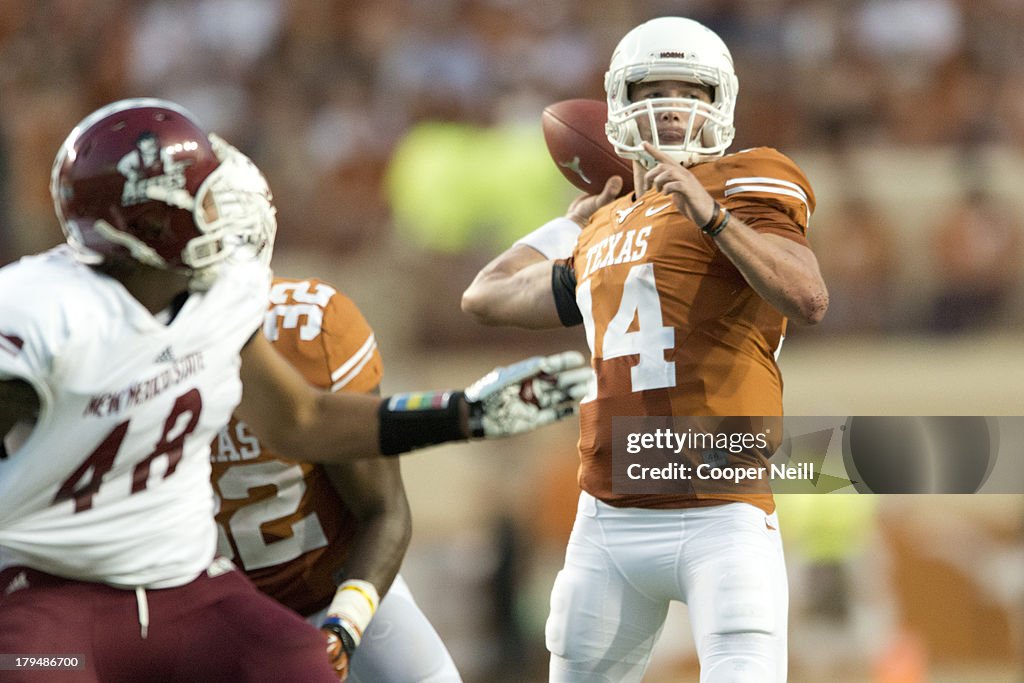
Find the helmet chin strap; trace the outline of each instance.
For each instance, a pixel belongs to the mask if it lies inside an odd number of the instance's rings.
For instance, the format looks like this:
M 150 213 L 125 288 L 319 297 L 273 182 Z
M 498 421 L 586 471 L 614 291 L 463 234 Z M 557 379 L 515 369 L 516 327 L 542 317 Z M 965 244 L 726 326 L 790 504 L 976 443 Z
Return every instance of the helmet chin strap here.
M 128 249 L 132 258 L 141 263 L 162 270 L 168 270 L 168 264 L 157 252 L 140 240 L 129 234 L 116 229 L 104 220 L 97 220 L 93 227 L 99 235 L 111 242 L 122 245 Z M 195 292 L 207 291 L 216 279 L 218 272 L 217 264 L 205 267 L 196 269 L 188 269 L 189 279 L 189 290 Z M 101 256 L 96 262 L 97 264 L 103 261 Z
M 93 225 L 95 232 L 108 241 L 126 247 L 132 258 L 146 265 L 162 269 L 167 269 L 167 263 L 153 248 L 131 235 L 116 229 L 105 220 L 99 219 Z
M 190 212 L 194 210 L 196 203 L 195 199 L 187 190 L 179 188 L 168 188 L 163 186 L 155 185 L 145 187 L 145 194 L 148 198 L 156 201 L 160 201 L 174 208 L 184 209 Z

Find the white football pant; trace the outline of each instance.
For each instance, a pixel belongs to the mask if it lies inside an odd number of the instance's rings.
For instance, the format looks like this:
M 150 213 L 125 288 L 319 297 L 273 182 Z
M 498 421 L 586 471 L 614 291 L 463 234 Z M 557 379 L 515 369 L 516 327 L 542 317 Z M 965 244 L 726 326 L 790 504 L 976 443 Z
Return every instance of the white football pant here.
M 612 683 L 641 681 L 672 600 L 686 602 L 701 668 L 700 683 L 785 683 L 787 673 L 788 585 L 777 518 L 745 502 L 710 507 L 664 510 L 612 507 L 583 492 L 566 554 L 565 566 L 555 578 L 546 630 L 547 647 L 551 653 L 549 682 Z

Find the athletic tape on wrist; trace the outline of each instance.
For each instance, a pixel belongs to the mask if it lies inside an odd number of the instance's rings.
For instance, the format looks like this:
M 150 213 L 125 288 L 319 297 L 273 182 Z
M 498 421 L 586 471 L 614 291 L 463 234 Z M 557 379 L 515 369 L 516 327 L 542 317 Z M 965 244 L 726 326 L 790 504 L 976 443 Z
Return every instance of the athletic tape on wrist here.
M 330 605 L 322 627 L 337 631 L 331 626 L 339 626 L 351 636 L 354 646 L 358 646 L 364 633 L 375 613 L 379 604 L 379 595 L 372 583 L 365 580 L 347 580 L 340 585 Z
M 515 244 L 521 244 L 529 246 L 537 250 L 548 259 L 566 258 L 572 254 L 581 230 L 580 226 L 574 221 L 565 217 L 559 217 L 548 222 L 515 242 Z

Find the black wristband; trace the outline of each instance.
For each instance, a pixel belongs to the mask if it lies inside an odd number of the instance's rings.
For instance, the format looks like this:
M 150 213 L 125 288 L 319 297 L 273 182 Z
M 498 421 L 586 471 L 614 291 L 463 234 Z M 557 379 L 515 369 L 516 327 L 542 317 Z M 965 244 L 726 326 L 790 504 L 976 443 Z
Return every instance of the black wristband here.
M 716 236 L 723 231 L 729 221 L 731 216 L 730 212 L 719 204 L 717 200 L 713 200 L 713 209 L 712 214 L 706 224 L 699 228 L 702 232 L 712 237 Z
M 714 225 L 718 219 L 721 211 L 722 210 L 720 205 L 717 201 L 713 200 L 713 208 L 711 216 L 705 224 L 699 228 L 701 231 L 707 233 Z
M 722 232 L 728 224 L 732 214 L 723 208 L 721 212 L 722 216 L 721 221 L 710 229 L 704 232 L 713 238 Z
M 575 296 L 576 283 L 577 285 L 575 270 L 563 262 L 556 262 L 552 269 L 552 290 L 559 319 L 563 326 L 570 327 L 578 325 L 584 321 L 578 306 Z
M 329 631 L 337 636 L 346 655 L 351 656 L 357 647 L 354 638 L 351 633 L 338 623 L 324 623 L 320 629 Z
M 465 400 L 463 391 L 447 392 L 421 392 L 395 395 L 381 402 L 379 410 L 379 448 L 383 455 L 397 455 L 418 448 L 441 443 L 467 439 L 468 435 L 464 433 L 460 418 L 460 407 Z

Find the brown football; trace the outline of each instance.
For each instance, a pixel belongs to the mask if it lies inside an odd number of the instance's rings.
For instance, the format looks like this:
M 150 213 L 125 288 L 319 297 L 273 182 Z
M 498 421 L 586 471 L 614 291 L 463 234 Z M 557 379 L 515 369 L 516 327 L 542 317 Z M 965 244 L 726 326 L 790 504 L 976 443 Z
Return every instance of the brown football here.
M 619 175 L 624 182 L 619 197 L 633 190 L 632 163 L 617 156 L 605 133 L 607 107 L 605 101 L 585 99 L 571 99 L 554 103 L 545 108 L 541 117 L 542 129 L 549 153 L 563 175 L 577 188 L 591 194 L 599 193 L 610 176 Z

